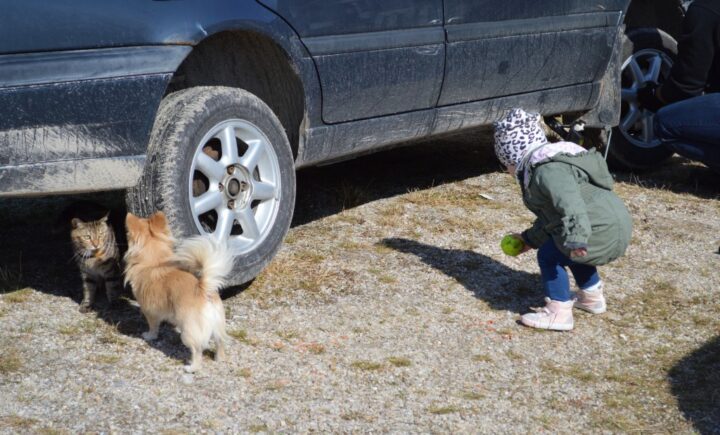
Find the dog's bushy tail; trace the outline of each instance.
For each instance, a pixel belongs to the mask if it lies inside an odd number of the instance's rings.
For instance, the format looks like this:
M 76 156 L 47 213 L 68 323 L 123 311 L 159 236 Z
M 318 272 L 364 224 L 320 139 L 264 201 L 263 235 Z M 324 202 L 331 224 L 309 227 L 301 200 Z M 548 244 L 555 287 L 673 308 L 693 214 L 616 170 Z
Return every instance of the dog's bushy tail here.
M 210 238 L 200 236 L 196 236 L 181 241 L 177 246 L 172 261 L 186 269 L 197 276 L 200 282 L 200 286 L 207 292 L 218 292 L 225 284 L 225 280 L 232 270 L 233 264 L 233 258 L 230 254 L 225 243 L 219 243 Z

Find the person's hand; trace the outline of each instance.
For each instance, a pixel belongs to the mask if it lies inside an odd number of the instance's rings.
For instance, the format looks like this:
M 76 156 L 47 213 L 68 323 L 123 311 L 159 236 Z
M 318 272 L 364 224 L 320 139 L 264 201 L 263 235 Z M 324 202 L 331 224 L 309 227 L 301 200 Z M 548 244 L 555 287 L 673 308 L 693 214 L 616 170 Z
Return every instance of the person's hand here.
M 521 234 L 517 233 L 512 233 L 511 235 L 516 238 L 523 241 L 523 247 L 518 255 L 520 255 L 524 253 L 533 249 L 524 239 Z
M 585 257 L 587 254 L 587 249 L 585 248 L 579 248 L 577 249 L 571 250 L 570 255 L 571 253 L 571 257 Z
M 637 90 L 637 99 L 639 104 L 642 109 L 648 110 L 652 112 L 657 112 L 663 105 L 662 101 L 658 98 L 657 93 L 658 85 L 653 82 L 645 82 L 644 85 Z

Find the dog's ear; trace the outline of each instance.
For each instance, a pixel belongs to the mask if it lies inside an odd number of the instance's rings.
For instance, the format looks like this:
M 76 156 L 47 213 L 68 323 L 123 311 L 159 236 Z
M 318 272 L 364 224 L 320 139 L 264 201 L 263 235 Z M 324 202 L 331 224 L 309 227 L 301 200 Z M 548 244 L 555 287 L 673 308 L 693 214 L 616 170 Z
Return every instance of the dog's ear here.
M 139 228 L 141 223 L 141 219 L 131 213 L 128 213 L 126 217 L 126 228 L 129 234 L 136 234 L 139 232 Z
M 162 211 L 158 211 L 149 218 L 148 223 L 149 221 L 149 226 L 151 233 L 158 235 L 165 234 L 167 233 L 167 220 L 165 215 Z

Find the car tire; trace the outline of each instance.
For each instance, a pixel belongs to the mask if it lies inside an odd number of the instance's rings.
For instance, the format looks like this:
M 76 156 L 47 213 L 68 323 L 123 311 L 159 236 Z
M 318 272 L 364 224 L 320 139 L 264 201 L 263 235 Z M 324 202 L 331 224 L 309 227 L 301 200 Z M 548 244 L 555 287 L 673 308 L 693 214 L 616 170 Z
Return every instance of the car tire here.
M 654 114 L 646 110 L 636 100 L 636 89 L 651 80 L 660 85 L 667 78 L 677 54 L 677 43 L 671 36 L 659 29 L 653 28 L 636 28 L 628 31 L 623 45 L 622 62 L 622 99 L 620 124 L 613 129 L 608 156 L 608 160 L 611 166 L 634 170 L 642 170 L 656 166 L 669 158 L 674 153 L 656 140 L 652 130 Z M 655 71 L 652 66 L 654 62 L 659 62 L 659 70 Z
M 285 132 L 279 120 L 268 106 L 256 96 L 244 90 L 226 87 L 196 87 L 178 91 L 165 97 L 161 103 L 151 135 L 144 174 L 136 187 L 128 190 L 126 200 L 129 212 L 145 217 L 160 209 L 165 213 L 174 236 L 179 238 L 201 234 L 225 241 L 234 257 L 234 269 L 228 280 L 231 285 L 243 284 L 253 279 L 271 260 L 278 250 L 291 222 L 295 199 L 295 175 L 293 155 Z

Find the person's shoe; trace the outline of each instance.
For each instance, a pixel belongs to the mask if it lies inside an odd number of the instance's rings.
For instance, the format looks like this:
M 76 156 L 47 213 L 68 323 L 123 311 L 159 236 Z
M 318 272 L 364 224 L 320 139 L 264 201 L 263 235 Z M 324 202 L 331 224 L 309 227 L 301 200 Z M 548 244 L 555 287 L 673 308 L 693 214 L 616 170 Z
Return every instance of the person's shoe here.
M 606 312 L 607 307 L 603 292 L 603 284 L 602 281 L 597 284 L 597 288 L 592 291 L 579 290 L 576 294 L 576 299 L 573 307 L 595 314 L 600 314 Z
M 546 297 L 546 307 L 534 308 L 535 312 L 525 314 L 521 316 L 521 323 L 527 326 L 540 329 L 546 329 L 564 331 L 572 330 L 574 326 L 573 316 L 572 314 L 573 300 L 563 302 L 552 300 Z

